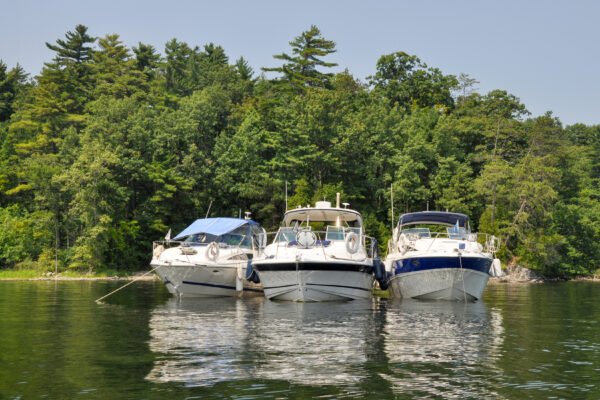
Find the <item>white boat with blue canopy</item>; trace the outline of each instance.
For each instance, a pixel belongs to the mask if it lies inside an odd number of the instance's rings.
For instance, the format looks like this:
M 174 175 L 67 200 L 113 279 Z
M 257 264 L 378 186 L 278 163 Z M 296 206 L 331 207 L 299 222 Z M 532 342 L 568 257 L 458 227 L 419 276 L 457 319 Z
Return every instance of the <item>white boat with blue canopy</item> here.
M 170 292 L 178 296 L 195 297 L 237 296 L 245 292 L 253 292 L 262 294 L 262 288 L 257 283 L 248 281 L 245 277 L 248 264 L 258 253 L 265 240 L 265 230 L 257 223 L 249 219 L 233 218 L 206 218 L 196 220 L 171 240 L 154 242 L 153 256 L 151 264 Z
M 481 298 L 490 276 L 501 276 L 500 261 L 494 257 L 499 245 L 499 239 L 488 234 L 471 232 L 468 216 L 460 213 L 429 211 L 403 214 L 388 244 L 388 253 L 385 262 L 390 292 L 393 297 L 445 300 L 474 301 Z

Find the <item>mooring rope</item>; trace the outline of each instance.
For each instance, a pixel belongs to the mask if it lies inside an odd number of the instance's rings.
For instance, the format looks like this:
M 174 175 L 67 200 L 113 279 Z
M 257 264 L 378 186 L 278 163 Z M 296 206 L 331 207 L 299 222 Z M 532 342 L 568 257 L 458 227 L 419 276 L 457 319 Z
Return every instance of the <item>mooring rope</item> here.
M 107 294 L 96 300 L 95 301 L 96 303 L 100 303 L 101 301 L 102 300 L 117 292 L 126 287 L 134 283 L 142 278 L 147 275 L 151 273 L 160 267 L 162 266 L 160 265 L 151 270 L 136 278 L 126 284 L 111 292 Z

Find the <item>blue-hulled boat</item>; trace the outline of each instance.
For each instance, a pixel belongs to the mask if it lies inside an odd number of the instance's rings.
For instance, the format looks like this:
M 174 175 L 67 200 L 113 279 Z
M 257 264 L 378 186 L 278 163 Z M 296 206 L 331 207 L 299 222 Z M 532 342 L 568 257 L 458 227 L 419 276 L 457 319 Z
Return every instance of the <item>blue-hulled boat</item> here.
M 485 234 L 471 232 L 468 218 L 464 213 L 426 211 L 402 214 L 388 247 L 388 253 L 385 263 L 390 291 L 393 297 L 444 300 L 473 301 L 481 298 L 490 276 L 497 276 L 501 274 L 500 261 L 494 257 L 499 245 L 498 238 Z M 440 226 L 446 227 L 445 232 L 439 230 Z

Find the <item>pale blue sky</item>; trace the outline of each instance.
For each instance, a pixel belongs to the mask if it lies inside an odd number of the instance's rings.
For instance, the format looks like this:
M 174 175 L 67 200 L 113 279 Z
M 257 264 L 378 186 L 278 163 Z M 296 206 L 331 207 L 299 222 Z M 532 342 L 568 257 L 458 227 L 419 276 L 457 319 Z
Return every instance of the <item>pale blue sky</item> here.
M 328 59 L 339 64 L 338 70 L 348 69 L 354 76 L 362 79 L 374 73 L 377 60 L 381 55 L 401 50 L 416 55 L 430 66 L 439 67 L 446 75 L 465 73 L 479 81 L 479 92 L 484 93 L 494 89 L 504 89 L 520 98 L 535 117 L 551 110 L 565 125 L 575 123 L 600 124 L 600 76 L 599 71 L 600 1 L 505 0 L 501 1 L 344 1 L 331 0 L 291 2 L 270 0 L 266 1 L 165 1 L 147 0 L 143 2 L 123 0 L 86 1 L 62 0 L 41 1 L 25 0 L 0 0 L 0 58 L 12 68 L 17 62 L 34 75 L 54 56 L 43 42 L 53 42 L 80 23 L 88 26 L 91 35 L 100 36 L 116 32 L 129 47 L 140 42 L 154 45 L 162 53 L 166 42 L 173 38 L 200 46 L 210 42 L 222 45 L 232 61 L 243 55 L 258 73 L 263 66 L 279 66 L 272 56 L 289 50 L 288 42 L 315 23 L 319 27 L 324 37 L 337 43 L 337 52 Z

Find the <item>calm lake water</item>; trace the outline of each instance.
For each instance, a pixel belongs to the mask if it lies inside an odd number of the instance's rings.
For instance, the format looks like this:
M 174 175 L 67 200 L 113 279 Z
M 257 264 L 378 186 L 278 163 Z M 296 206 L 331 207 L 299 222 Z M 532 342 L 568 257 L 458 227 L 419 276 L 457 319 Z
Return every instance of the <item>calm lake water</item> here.
M 93 300 L 124 284 L 120 282 L 65 281 L 0 282 L 0 399 L 179 399 L 214 398 L 229 399 L 380 398 L 536 398 L 545 399 L 600 398 L 600 283 L 578 282 L 536 285 L 496 285 L 487 287 L 483 301 L 468 304 L 447 302 L 393 301 L 377 298 L 366 301 L 303 304 L 267 301 L 262 298 L 193 300 L 172 298 L 160 282 L 138 282 L 97 305 Z

